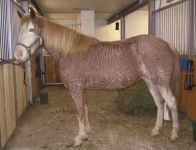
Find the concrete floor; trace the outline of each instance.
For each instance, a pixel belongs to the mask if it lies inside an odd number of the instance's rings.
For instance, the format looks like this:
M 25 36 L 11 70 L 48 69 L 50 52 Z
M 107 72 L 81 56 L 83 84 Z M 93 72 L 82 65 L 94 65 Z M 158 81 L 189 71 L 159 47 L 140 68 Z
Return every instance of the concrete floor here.
M 168 140 L 171 129 L 171 122 L 165 122 L 160 137 L 156 138 L 150 138 L 149 134 L 154 125 L 156 114 L 134 115 L 128 115 L 120 111 L 116 102 L 117 96 L 117 92 L 113 91 L 88 91 L 87 94 L 90 116 L 90 121 L 92 129 L 89 135 L 89 140 L 81 146 L 77 148 L 68 148 L 71 150 L 142 150 L 196 150 L 196 142 L 193 142 L 192 135 L 192 128 L 190 123 L 187 119 L 183 118 L 180 119 L 181 130 L 180 131 L 180 138 L 176 143 L 172 143 Z M 53 86 L 45 88 L 49 93 L 49 104 L 45 105 L 35 104 L 28 109 L 22 120 L 6 147 L 5 150 L 65 150 L 67 144 L 69 144 L 77 133 L 77 122 L 72 101 L 68 93 L 67 89 L 61 86 Z

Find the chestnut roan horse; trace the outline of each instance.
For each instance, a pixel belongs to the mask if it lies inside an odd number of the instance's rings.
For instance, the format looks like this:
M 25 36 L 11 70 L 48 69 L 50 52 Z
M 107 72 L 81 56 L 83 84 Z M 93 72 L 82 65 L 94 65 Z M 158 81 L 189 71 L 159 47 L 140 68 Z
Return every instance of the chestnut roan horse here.
M 131 85 L 142 78 L 147 85 L 157 107 L 157 117 L 155 126 L 152 131 L 151 136 L 158 136 L 163 122 L 163 104 L 165 101 L 171 112 L 173 124 L 173 128 L 170 137 L 172 141 L 176 141 L 178 137 L 179 124 L 177 110 L 178 89 L 179 69 L 179 60 L 177 52 L 169 44 L 162 40 L 153 36 L 147 35 L 142 35 L 130 38 L 125 40 L 112 42 L 103 42 L 91 37 L 86 36 L 65 27 L 52 23 L 41 17 L 36 16 L 32 10 L 31 13 L 26 15 L 21 15 L 22 19 L 22 24 L 17 45 L 16 46 L 14 55 L 17 60 L 21 62 L 27 61 L 35 52 L 40 43 L 51 55 L 59 66 L 60 76 L 63 83 L 69 90 L 75 105 L 77 112 L 77 116 L 79 124 L 79 132 L 72 145 L 75 146 L 81 145 L 83 141 L 87 139 L 87 133 L 90 129 L 88 118 L 88 111 L 84 95 L 85 89 L 107 89 L 112 90 L 125 88 Z

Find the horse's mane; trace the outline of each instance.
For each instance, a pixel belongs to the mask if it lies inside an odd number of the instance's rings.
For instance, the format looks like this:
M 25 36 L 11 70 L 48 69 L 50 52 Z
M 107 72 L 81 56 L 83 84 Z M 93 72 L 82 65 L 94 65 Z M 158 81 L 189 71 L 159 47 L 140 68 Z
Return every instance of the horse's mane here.
M 32 21 L 36 24 L 34 25 L 38 24 L 41 26 L 41 30 L 44 41 L 44 44 L 48 46 L 46 47 L 53 50 L 57 50 L 64 53 L 65 55 L 74 54 L 75 54 L 87 51 L 92 45 L 98 42 L 99 41 L 95 38 L 87 36 L 77 32 L 77 31 L 70 29 L 61 25 L 50 22 L 44 18 L 42 17 L 37 17 L 34 19 L 30 19 L 30 16 L 23 19 L 23 22 L 30 21 Z

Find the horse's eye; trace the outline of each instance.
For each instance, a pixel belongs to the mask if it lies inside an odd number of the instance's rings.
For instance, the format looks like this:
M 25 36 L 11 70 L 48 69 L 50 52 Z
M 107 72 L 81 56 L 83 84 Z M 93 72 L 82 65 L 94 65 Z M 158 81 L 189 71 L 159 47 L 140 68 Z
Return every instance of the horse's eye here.
M 29 29 L 29 32 L 33 32 L 35 30 L 33 29 Z

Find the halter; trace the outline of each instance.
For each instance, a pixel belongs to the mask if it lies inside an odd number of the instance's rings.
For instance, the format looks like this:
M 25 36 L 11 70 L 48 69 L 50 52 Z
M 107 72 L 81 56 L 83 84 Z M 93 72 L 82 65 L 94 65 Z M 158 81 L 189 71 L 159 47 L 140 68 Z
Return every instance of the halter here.
M 17 65 L 23 68 L 24 70 L 24 65 L 23 64 L 29 60 L 32 56 L 31 53 L 31 49 L 35 43 L 37 43 L 39 40 L 39 45 L 41 42 L 42 38 L 40 32 L 41 31 L 39 27 L 38 31 L 39 29 L 39 34 L 35 34 L 37 35 L 37 37 L 30 46 L 26 46 L 25 44 L 21 43 L 17 42 L 19 43 L 16 43 L 16 45 L 20 45 L 20 46 L 24 47 L 29 54 L 29 58 L 23 62 L 17 63 L 13 62 L 13 60 L 9 61 L 11 60 L 7 60 L 0 58 L 1 61 L 14 65 Z M 37 48 L 42 46 L 40 45 L 37 47 Z
M 37 36 L 37 38 L 29 45 L 31 46 L 27 46 L 24 44 L 19 42 L 15 44 L 17 45 L 15 46 L 19 45 L 25 48 L 29 55 L 29 58 L 23 62 L 17 63 L 13 62 L 13 60 L 9 61 L 11 60 L 7 60 L 0 58 L 1 61 L 14 65 L 19 66 L 24 70 L 24 79 L 23 83 L 24 83 L 26 87 L 26 83 L 25 81 L 26 77 L 26 73 L 24 63 L 28 61 L 32 56 L 31 54 L 31 50 L 34 44 L 36 44 L 39 40 L 39 46 L 37 48 L 41 47 L 42 46 L 41 43 L 41 39 L 43 42 L 41 35 L 41 30 L 38 26 L 38 34 L 36 34 L 35 30 L 34 32 Z
M 26 61 L 18 63 L 13 62 L 13 60 L 7 60 L 0 58 L 1 61 L 4 62 L 14 65 L 20 66 L 20 67 L 24 69 L 25 67 L 24 68 L 24 63 L 28 61 L 32 56 L 31 53 L 31 49 L 35 43 L 37 43 L 39 40 L 39 44 L 40 44 L 42 39 L 41 34 L 41 30 L 42 29 L 38 28 L 38 34 L 34 33 L 38 36 L 37 37 L 33 43 L 29 45 L 31 46 L 26 46 L 25 44 L 21 43 L 17 42 L 19 43 L 16 43 L 16 45 L 20 45 L 20 46 L 24 47 L 29 54 L 29 57 Z M 39 45 L 37 48 L 43 46 L 41 45 Z
M 41 41 L 42 39 L 41 34 L 41 30 L 42 29 L 38 28 L 38 33 L 37 35 L 35 31 L 33 31 L 37 36 L 37 38 L 29 45 L 31 46 L 27 46 L 24 44 L 19 42 L 15 44 L 17 45 L 15 46 L 19 45 L 25 48 L 26 51 L 28 52 L 29 56 L 27 60 L 25 62 L 29 60 L 32 56 L 31 54 L 31 50 L 35 43 L 36 44 L 39 40 L 39 46 L 38 47 L 42 46 L 41 45 Z

